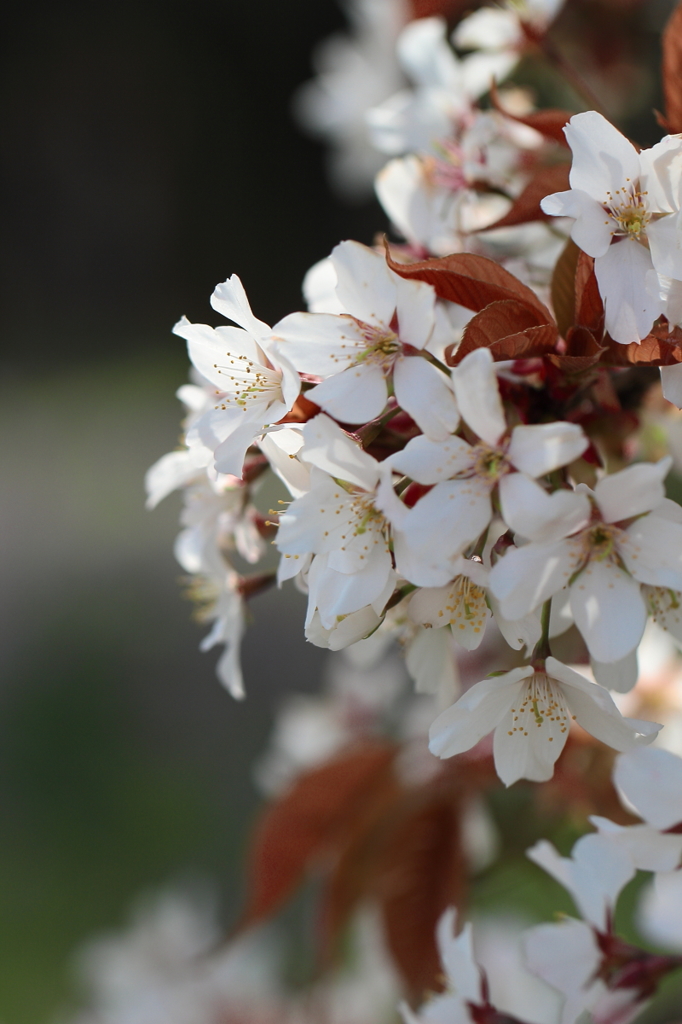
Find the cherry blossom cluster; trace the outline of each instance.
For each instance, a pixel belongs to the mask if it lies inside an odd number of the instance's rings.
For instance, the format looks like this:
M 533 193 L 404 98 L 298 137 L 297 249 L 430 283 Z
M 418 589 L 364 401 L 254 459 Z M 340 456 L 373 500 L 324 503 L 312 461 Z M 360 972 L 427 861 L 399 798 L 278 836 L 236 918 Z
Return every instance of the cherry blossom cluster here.
M 276 532 L 278 584 L 293 580 L 308 596 L 306 637 L 336 651 L 380 631 L 399 639 L 421 688 L 453 697 L 454 675 L 445 668 L 454 644 L 469 651 L 480 646 L 491 620 L 512 649 L 525 650 L 525 664 L 477 683 L 438 716 L 432 727 L 431 750 L 444 758 L 460 753 L 493 731 L 497 770 L 507 785 L 520 778 L 549 779 L 574 721 L 619 751 L 653 739 L 657 725 L 623 718 L 607 690 L 627 691 L 637 680 L 636 652 L 650 615 L 682 641 L 678 612 L 682 590 L 682 509 L 664 495 L 671 457 L 594 472 L 592 486 L 581 481 L 587 455 L 604 464 L 580 421 L 552 418 L 551 393 L 540 416 L 528 414 L 514 397 L 537 393 L 536 365 L 495 361 L 490 347 L 475 347 L 460 359 L 463 307 L 439 297 L 431 283 L 395 272 L 381 253 L 355 242 L 342 242 L 322 268 L 331 296 L 317 284 L 316 312 L 291 313 L 271 328 L 255 318 L 236 276 L 216 288 L 211 304 L 235 325 L 214 328 L 181 320 L 174 330 L 186 340 L 198 383 L 180 389 L 187 407 L 186 449 L 166 455 L 148 474 L 151 504 L 176 487 L 184 488 L 185 506 L 176 552 L 214 625 L 203 646 L 227 644 L 218 672 L 235 696 L 244 693 L 237 654 L 244 623 L 244 598 L 274 579 L 273 572 L 246 576 L 235 568 L 235 559 L 255 564 L 266 551 L 265 538 Z M 595 682 L 551 656 L 550 639 L 575 624 L 588 650 Z M 258 492 L 269 469 L 289 490 L 278 511 L 258 509 Z
M 399 642 L 418 690 L 438 697 L 430 737 L 431 752 L 448 759 L 490 737 L 500 779 L 549 780 L 571 729 L 580 726 L 619 752 L 653 741 L 659 725 L 622 715 L 609 691 L 628 692 L 638 680 L 637 651 L 650 618 L 682 644 L 682 508 L 665 494 L 673 457 L 637 452 L 637 441 L 611 441 L 629 414 L 619 396 L 627 372 L 641 357 L 629 348 L 641 341 L 645 365 L 661 366 L 664 395 L 674 399 L 682 358 L 676 331 L 682 141 L 676 134 L 641 152 L 597 112 L 577 113 L 562 128 L 504 108 L 496 91 L 488 109 L 478 103 L 493 77 L 504 77 L 526 46 L 542 40 L 559 4 L 537 2 L 480 10 L 459 24 L 451 47 L 441 18 L 414 19 L 397 36 L 397 60 L 412 84 L 365 115 L 377 148 L 395 156 L 379 176 L 378 195 L 407 242 L 383 249 L 345 240 L 309 272 L 303 285 L 309 311 L 292 313 L 272 326 L 258 320 L 236 275 L 216 287 L 210 304 L 229 324 L 215 327 L 180 319 L 174 332 L 186 340 L 195 378 L 178 393 L 187 408 L 183 449 L 166 455 L 148 473 L 149 504 L 180 488 L 185 502 L 176 552 L 203 617 L 214 624 L 202 647 L 225 644 L 217 673 L 235 697 L 244 694 L 238 655 L 248 598 L 270 584 L 292 582 L 307 595 L 306 638 L 337 651 L 379 634 Z M 460 691 L 455 652 L 477 650 L 485 639 L 499 645 L 493 673 Z M 553 643 L 570 629 L 574 637 L 575 668 L 555 656 Z M 272 473 L 286 490 L 275 509 L 262 506 Z M 431 203 L 428 232 L 412 227 Z M 562 176 L 571 189 L 546 194 Z M 269 540 L 277 548 L 279 564 L 267 560 Z M 261 572 L 244 571 L 265 559 Z

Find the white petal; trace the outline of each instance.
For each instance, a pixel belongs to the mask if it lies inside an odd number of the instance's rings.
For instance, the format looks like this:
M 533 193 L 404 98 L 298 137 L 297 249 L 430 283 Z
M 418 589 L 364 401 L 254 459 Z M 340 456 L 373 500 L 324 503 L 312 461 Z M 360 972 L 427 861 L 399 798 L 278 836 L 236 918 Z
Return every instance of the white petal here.
M 467 355 L 453 371 L 453 379 L 457 401 L 461 416 L 476 434 L 489 445 L 495 446 L 506 430 L 506 423 L 499 393 L 492 355 L 487 348 L 479 348 Z
M 334 477 L 356 485 L 368 492 L 374 490 L 378 481 L 379 473 L 377 462 L 355 442 L 335 423 L 324 414 L 320 414 L 307 422 L 303 429 L 304 446 L 300 455 L 308 462 Z
M 580 426 L 561 421 L 551 423 L 535 425 L 519 425 L 513 429 L 507 455 L 516 468 L 534 478 L 542 476 L 577 459 L 586 449 L 589 443 Z
M 253 314 L 242 283 L 237 275 L 233 275 L 228 280 L 216 286 L 210 301 L 214 309 L 241 327 L 259 341 L 269 336 L 271 332 L 270 327 L 256 318 Z
M 615 662 L 627 656 L 640 642 L 646 624 L 647 612 L 637 581 L 608 559 L 602 561 L 591 559 L 586 567 L 579 575 L 571 586 L 571 609 L 575 623 L 582 635 L 593 658 L 601 662 Z
M 452 626 L 452 634 L 457 642 L 467 650 L 475 650 L 481 644 L 490 612 L 486 604 L 484 591 L 460 577 L 456 577 L 450 584 L 436 588 L 422 588 L 413 595 L 409 605 L 409 617 L 414 621 L 437 629 L 448 625 Z
M 539 615 L 534 612 L 516 620 L 510 620 L 502 616 L 496 598 L 489 591 L 488 600 L 497 626 L 508 645 L 517 651 L 525 647 L 526 652 L 531 652 L 539 640 L 542 632 Z
M 682 952 L 682 934 L 680 930 L 680 920 L 682 916 L 682 872 L 678 870 L 668 873 L 658 873 L 654 876 L 653 885 L 646 890 L 639 909 L 639 928 L 648 940 L 664 948 L 678 953 Z
M 682 853 L 682 836 L 662 833 L 647 825 L 621 826 L 599 816 L 593 815 L 590 820 L 600 833 L 619 845 L 628 855 L 637 869 L 651 871 L 671 871 L 678 867 Z
M 642 589 L 642 594 L 649 611 L 651 617 L 655 623 L 667 632 L 672 640 L 678 648 L 682 647 L 682 594 L 669 588 L 644 585 Z
M 427 560 L 439 563 L 451 556 L 460 554 L 466 545 L 477 539 L 489 523 L 492 513 L 489 491 L 484 487 L 476 487 L 477 481 L 473 479 L 440 483 L 420 499 L 405 519 L 404 531 L 407 542 Z M 434 545 L 435 536 L 439 541 Z
M 493 750 L 496 772 L 503 783 L 508 787 L 523 778 L 538 782 L 546 781 L 552 778 L 555 764 L 563 749 L 568 735 L 568 730 L 561 727 L 559 723 L 545 721 L 542 727 L 536 731 L 531 726 L 527 734 L 512 730 L 511 714 L 504 718 L 494 732 Z
M 309 579 L 310 594 L 318 608 L 323 626 L 330 628 L 334 625 L 338 616 L 345 615 L 371 604 L 384 589 L 392 568 L 391 558 L 388 552 L 375 549 L 372 553 L 366 568 L 360 572 L 348 574 L 337 572 L 326 565 L 319 556 L 312 564 Z M 315 568 L 320 562 L 320 569 Z
M 146 508 L 153 509 L 164 498 L 174 490 L 183 486 L 200 473 L 213 461 L 213 455 L 210 449 L 198 446 L 189 449 L 167 453 L 151 466 L 145 476 L 145 488 L 148 496 L 146 504 Z
M 560 857 L 550 842 L 543 840 L 527 851 L 527 856 L 546 871 L 568 890 L 584 918 L 600 930 L 604 930 L 607 923 L 607 912 L 613 905 L 620 891 L 633 875 L 635 870 L 627 854 L 599 835 L 589 835 L 581 838 L 574 846 L 571 858 Z
M 379 327 L 388 326 L 396 308 L 396 289 L 394 277 L 390 271 L 383 257 L 370 248 L 354 241 L 344 241 L 335 247 L 331 256 L 337 276 L 336 294 L 347 312 L 361 321 Z
M 301 372 L 325 378 L 339 372 L 353 364 L 358 355 L 368 346 L 353 318 L 345 315 L 341 316 L 323 313 L 306 313 L 300 312 L 287 315 L 272 328 L 273 337 L 278 340 L 278 351 L 285 355 L 294 367 Z
M 450 986 L 457 995 L 465 1001 L 481 1002 L 481 974 L 473 955 L 472 930 L 471 922 L 466 924 L 459 936 L 455 936 L 456 920 L 456 910 L 450 907 L 440 918 L 437 927 L 436 936 L 441 962 L 447 976 Z
M 473 461 L 472 447 L 465 441 L 458 437 L 451 437 L 446 440 L 437 441 L 421 435 L 410 440 L 403 450 L 385 460 L 397 471 L 424 485 L 434 484 L 448 480 L 471 469 Z
M 203 324 L 192 324 L 184 317 L 173 327 L 173 333 L 184 338 L 188 344 L 188 354 L 194 366 L 204 378 L 222 390 L 229 390 L 224 370 L 226 362 L 233 356 L 245 356 L 250 360 L 259 362 L 262 358 L 251 336 L 239 328 L 227 327 L 215 329 Z
M 396 290 L 396 311 L 398 322 L 398 332 L 401 341 L 419 349 L 423 348 L 432 333 L 435 322 L 435 308 L 436 296 L 433 287 L 429 283 L 403 278 L 391 271 Z
M 412 417 L 426 436 L 437 441 L 446 441 L 459 424 L 459 416 L 451 382 L 440 370 L 426 359 L 419 357 L 401 357 L 396 360 L 393 378 L 396 399 L 401 407 Z
M 651 257 L 648 250 L 633 239 L 627 238 L 610 246 L 606 253 L 595 260 L 595 272 L 600 293 L 604 302 L 606 330 L 616 342 L 627 344 L 639 341 L 648 335 L 654 322 L 663 311 L 664 305 L 659 295 L 653 294 L 647 289 L 647 274 L 652 268 Z
M 407 646 L 405 652 L 405 662 L 408 672 L 415 684 L 415 692 L 433 694 L 448 704 L 457 697 L 460 688 L 458 675 L 449 630 L 418 629 L 414 638 Z
M 647 233 L 653 265 L 658 274 L 679 280 L 682 279 L 682 249 L 680 245 L 680 233 L 677 213 L 672 213 L 657 220 L 651 221 L 647 227 Z
M 322 407 L 331 416 L 346 423 L 365 423 L 379 416 L 385 408 L 388 397 L 386 383 L 382 370 L 378 365 L 369 363 L 358 363 L 328 378 L 308 391 L 306 397 Z
M 570 176 L 571 188 L 585 191 L 599 202 L 607 202 L 607 192 L 613 192 L 626 186 L 627 179 L 636 183 L 640 175 L 640 163 L 638 154 L 633 145 L 602 115 L 593 110 L 573 115 L 564 131 L 573 153 L 573 160 Z
M 491 590 L 500 603 L 501 611 L 505 618 L 512 620 L 525 616 L 566 585 L 574 567 L 570 547 L 566 541 L 541 544 L 530 544 L 511 550 L 492 567 L 490 579 Z
M 501 508 L 504 520 L 514 533 L 538 543 L 545 543 L 559 540 L 589 522 L 591 507 L 585 494 L 560 489 L 550 495 L 538 484 L 522 473 L 512 473 L 502 478 L 499 485 Z
M 540 205 L 544 212 L 553 216 L 574 218 L 575 222 L 571 228 L 571 238 L 580 248 L 593 257 L 603 256 L 611 245 L 615 223 L 596 200 L 582 190 L 573 189 L 569 191 L 555 193 L 543 199 Z
M 567 995 L 584 987 L 595 973 L 601 962 L 602 956 L 597 944 L 592 928 L 584 922 L 566 918 L 555 924 L 545 924 L 534 927 L 525 932 L 522 939 L 527 966 L 534 973 L 560 992 Z
M 302 284 L 302 290 L 309 312 L 340 314 L 345 311 L 336 294 L 337 275 L 330 257 L 326 257 L 316 263 L 307 271 Z
M 256 424 L 248 421 L 237 424 L 226 439 L 215 448 L 215 468 L 218 473 L 233 475 L 241 479 L 243 467 L 247 449 L 251 446 L 259 435 L 262 429 Z
M 482 8 L 461 21 L 453 34 L 453 40 L 456 46 L 464 50 L 493 49 L 507 50 L 515 48 L 522 38 L 518 18 L 513 11 L 494 8 Z
M 627 542 L 619 545 L 619 552 L 628 569 L 637 580 L 656 586 L 662 586 L 678 591 L 682 591 L 682 525 L 653 512 L 638 519 L 626 530 Z
M 661 367 L 661 379 L 664 397 L 670 402 L 678 408 L 682 408 L 682 362 L 672 366 Z
M 650 511 L 660 504 L 665 496 L 664 481 L 672 464 L 672 459 L 667 457 L 654 464 L 650 463 L 640 463 L 603 478 L 597 483 L 594 493 L 605 523 L 610 523 L 625 520 Z
M 546 661 L 546 672 L 563 685 L 563 691 L 567 706 L 575 716 L 579 725 L 596 738 L 617 750 L 623 751 L 651 742 L 661 727 L 657 723 L 647 722 L 637 719 L 624 719 L 607 690 L 591 681 L 550 656 Z
M 627 693 L 636 685 L 639 673 L 637 654 L 637 647 L 631 653 L 621 660 L 608 663 L 603 663 L 592 660 L 591 665 L 593 674 L 597 683 L 607 689 L 622 693 Z
M 429 748 L 434 755 L 446 758 L 470 749 L 493 730 L 513 705 L 523 686 L 523 680 L 533 673 L 531 667 L 516 668 L 500 677 L 483 680 L 475 684 L 453 705 L 437 717 L 429 730 Z
M 659 829 L 667 829 L 682 823 L 682 759 L 666 750 L 650 747 L 639 749 L 623 754 L 617 758 L 614 773 L 614 782 L 645 821 Z

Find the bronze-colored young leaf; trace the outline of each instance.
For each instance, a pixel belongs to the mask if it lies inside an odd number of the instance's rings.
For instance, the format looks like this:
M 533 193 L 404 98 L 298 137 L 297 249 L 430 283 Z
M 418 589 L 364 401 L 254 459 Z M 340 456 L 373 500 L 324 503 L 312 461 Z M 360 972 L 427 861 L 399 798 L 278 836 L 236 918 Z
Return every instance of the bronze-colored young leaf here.
M 541 210 L 540 203 L 547 196 L 555 192 L 567 190 L 569 186 L 569 163 L 564 163 L 548 166 L 540 167 L 518 197 L 514 202 L 508 213 L 497 221 L 482 230 L 487 231 L 540 220 L 546 220 L 550 217 Z
M 662 82 L 665 101 L 665 117 L 666 127 L 669 134 L 674 134 L 682 132 L 682 1 L 676 7 L 669 19 L 662 36 Z
M 604 326 L 604 306 L 599 290 L 594 269 L 594 259 L 581 250 L 578 257 L 575 279 L 575 321 L 576 325 L 587 328 L 599 342 L 603 334 Z
M 462 801 L 459 794 L 450 787 L 435 785 L 430 791 L 420 793 L 419 798 L 394 831 L 391 843 L 385 852 L 378 881 L 378 891 L 387 942 L 391 955 L 414 998 L 419 1001 L 426 992 L 439 990 L 441 970 L 435 938 L 436 926 L 441 914 L 450 906 L 462 906 L 467 886 L 467 869 L 462 845 L 461 826 Z
M 548 315 L 542 316 L 539 311 L 515 300 L 494 301 L 471 319 L 465 328 L 461 342 L 458 347 L 446 350 L 446 360 L 449 365 L 457 365 L 467 354 L 480 347 L 488 347 L 496 361 L 511 359 L 530 358 L 544 355 L 552 351 L 558 338 L 558 332 L 556 326 Z
M 457 253 L 441 258 L 434 258 L 410 264 L 402 264 L 393 260 L 387 247 L 386 257 L 389 267 L 402 277 L 424 281 L 431 284 L 440 298 L 457 303 L 475 312 L 479 312 L 492 302 L 508 299 L 514 299 L 542 313 L 546 322 L 552 321 L 549 312 L 533 291 L 495 261 L 473 253 Z
M 358 820 L 376 797 L 377 791 L 386 785 L 391 776 L 395 749 L 392 745 L 376 741 L 367 742 L 302 775 L 280 799 L 266 808 L 255 830 L 248 859 L 247 902 L 238 927 L 243 928 L 274 913 L 301 882 L 309 869 L 345 845 L 353 834 Z
M 559 331 L 564 338 L 575 322 L 576 290 L 576 273 L 580 248 L 569 238 L 556 263 L 551 282 L 551 293 L 552 303 Z
M 568 375 L 580 374 L 597 364 L 607 349 L 596 340 L 594 336 L 586 327 L 571 327 L 567 333 L 566 338 L 566 346 L 564 352 L 549 355 L 548 360 Z

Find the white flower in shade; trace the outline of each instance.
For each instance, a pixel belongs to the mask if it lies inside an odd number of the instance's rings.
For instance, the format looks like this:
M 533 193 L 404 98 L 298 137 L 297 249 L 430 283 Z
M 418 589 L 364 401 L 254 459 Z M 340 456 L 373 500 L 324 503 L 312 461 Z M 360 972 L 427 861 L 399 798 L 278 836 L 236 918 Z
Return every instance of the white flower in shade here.
M 225 564 L 221 572 L 217 570 L 213 573 L 203 572 L 194 577 L 189 594 L 197 603 L 197 620 L 214 623 L 211 629 L 200 645 L 200 650 L 204 653 L 220 643 L 226 646 L 216 666 L 216 674 L 230 694 L 236 699 L 243 699 L 245 692 L 240 660 L 240 645 L 246 625 L 246 615 L 239 574 Z
M 174 326 L 174 332 L 187 340 L 189 356 L 199 373 L 216 388 L 214 406 L 197 420 L 188 433 L 188 445 L 200 443 L 214 452 L 216 471 L 240 477 L 246 450 L 270 425 L 279 421 L 292 407 L 300 391 L 300 379 L 295 370 L 271 346 L 270 327 L 254 318 L 239 277 L 234 276 L 216 287 L 211 299 L 212 307 L 239 326 L 219 327 L 215 329 L 203 324 L 192 324 L 184 317 Z
M 313 58 L 316 78 L 301 87 L 295 97 L 295 111 L 306 130 L 330 143 L 328 169 L 332 183 L 341 195 L 351 199 L 363 198 L 371 193 L 371 181 L 383 161 L 372 145 L 366 119 L 367 109 L 385 100 L 400 88 L 403 80 L 396 52 L 396 38 L 409 16 L 407 5 L 400 0 L 348 0 L 343 5 L 351 24 L 351 34 L 335 34 L 316 48 Z
M 527 852 L 529 858 L 568 890 L 584 920 L 564 919 L 558 923 L 541 925 L 531 929 L 524 936 L 525 959 L 529 969 L 555 988 L 564 998 L 560 1024 L 574 1024 L 587 1009 L 596 1024 L 628 1024 L 642 1011 L 646 995 L 637 987 L 637 980 L 615 984 L 612 990 L 599 975 L 602 966 L 610 961 L 609 944 L 612 937 L 613 915 L 618 898 L 623 888 L 635 874 L 635 867 L 626 850 L 603 835 L 591 834 L 578 839 L 570 857 L 561 857 L 549 841 L 542 840 Z M 615 938 L 615 969 L 622 967 L 622 955 L 626 948 L 636 962 L 640 955 L 636 949 L 625 947 Z
M 564 1000 L 559 1024 L 580 1024 L 588 1020 L 600 1024 L 628 1024 L 643 1010 L 643 1004 L 631 989 L 610 990 L 597 974 L 602 964 L 603 957 L 592 927 L 584 922 L 565 917 L 557 923 L 540 925 L 528 930 L 523 937 L 526 964 L 528 969 L 560 993 Z M 585 1011 L 589 1011 L 590 1016 L 584 1016 Z
M 524 524 L 521 500 L 510 525 L 532 542 L 511 550 L 491 569 L 490 584 L 504 616 L 512 620 L 524 615 L 567 587 L 572 615 L 595 662 L 618 662 L 634 650 L 641 640 L 647 618 L 647 607 L 639 584 L 682 590 L 682 524 L 667 518 L 663 481 L 671 464 L 669 457 L 655 464 L 637 464 L 600 480 L 593 492 L 581 484 L 574 493 L 565 492 L 572 505 L 573 523 L 556 517 L 545 496 L 535 504 L 529 496 Z
M 434 141 L 428 155 L 412 154 L 390 161 L 377 176 L 375 187 L 378 199 L 394 225 L 412 246 L 439 255 L 476 247 L 477 251 L 487 252 L 488 235 L 472 239 L 471 235 L 488 227 L 509 211 L 512 201 L 508 196 L 517 194 L 528 181 L 528 153 L 542 145 L 542 136 L 532 129 L 504 117 L 496 111 L 474 111 L 451 125 L 448 134 Z M 502 229 L 508 237 L 510 229 Z M 511 236 L 519 235 L 518 228 Z
M 411 598 L 409 604 L 409 617 L 416 623 L 436 629 L 449 626 L 456 641 L 467 650 L 473 650 L 480 646 L 490 614 L 486 601 L 485 589 L 488 581 L 488 572 L 481 562 L 461 558 L 457 562 L 453 579 L 445 586 L 434 588 L 421 588 Z
M 542 839 L 527 851 L 527 856 L 560 883 L 571 895 L 582 917 L 597 931 L 605 932 L 610 929 L 617 900 L 623 888 L 635 874 L 635 868 L 625 851 L 599 834 L 592 833 L 582 837 L 575 843 L 570 857 L 562 857 L 550 842 Z
M 524 26 L 536 33 L 544 33 L 563 6 L 565 0 L 507 0 L 502 5 L 490 8 L 482 8 L 461 21 L 453 35 L 454 45 L 465 50 L 480 50 L 508 54 L 510 71 L 517 58 L 517 52 L 527 45 L 527 37 L 524 31 Z
M 682 175 L 682 138 L 669 135 L 651 149 L 640 152 L 599 113 L 588 111 L 573 116 L 565 130 L 573 155 L 569 191 L 546 196 L 541 205 L 545 213 L 573 218 L 572 238 L 580 248 L 595 258 L 595 272 L 605 307 L 606 329 L 617 342 L 626 344 L 644 339 L 665 307 L 659 288 L 655 286 L 656 274 L 682 281 L 682 251 L 679 221 Z
M 426 587 L 447 585 L 454 575 L 455 559 L 485 531 L 493 515 L 492 494 L 498 490 L 503 518 L 512 529 L 526 523 L 531 512 L 527 504 L 536 500 L 544 510 L 547 505 L 555 516 L 579 525 L 571 495 L 562 490 L 550 496 L 534 480 L 576 459 L 587 447 L 587 439 L 579 427 L 562 421 L 536 425 L 520 425 L 508 430 L 490 350 L 481 348 L 467 355 L 452 373 L 456 398 L 463 420 L 479 439 L 474 445 L 455 435 L 438 442 L 422 435 L 410 441 L 403 451 L 389 457 L 384 464 L 423 485 L 435 485 L 405 516 L 400 524 L 405 542 L 396 542 L 395 554 L 398 571 L 415 584 Z
M 308 422 L 303 429 L 304 445 L 299 456 L 311 466 L 310 492 L 293 501 L 281 518 L 276 544 L 283 556 L 280 562 L 279 582 L 298 574 L 310 554 L 315 555 L 308 571 L 309 608 L 308 624 L 317 608 L 322 628 L 331 629 L 337 625 L 339 616 L 345 616 L 381 601 L 379 612 L 392 592 L 394 575 L 389 544 L 391 530 L 380 507 L 381 465 L 366 452 L 325 415 L 321 414 Z
M 682 954 L 682 870 L 656 872 L 649 886 L 643 892 L 637 914 L 637 924 L 639 929 L 648 940 L 661 947 Z
M 607 691 L 550 656 L 543 671 L 528 665 L 476 683 L 462 697 L 435 720 L 430 731 L 429 749 L 439 757 L 446 758 L 468 750 L 494 730 L 493 750 L 497 774 L 507 786 L 522 778 L 543 782 L 552 777 L 555 763 L 564 748 L 570 726 L 574 720 L 593 736 L 617 750 L 628 750 L 639 744 L 650 742 L 660 727 L 653 723 L 623 718 Z
M 331 258 L 337 278 L 336 294 L 346 312 L 343 316 L 321 313 L 294 313 L 281 320 L 272 330 L 278 341 L 277 352 L 301 372 L 324 379 L 305 395 L 338 421 L 349 423 L 365 423 L 379 416 L 386 407 L 391 385 L 398 403 L 429 437 L 444 438 L 457 426 L 458 415 L 449 377 L 433 364 L 427 354 L 429 342 L 436 328 L 435 293 L 431 285 L 402 278 L 389 269 L 383 257 L 373 250 L 356 242 L 347 241 L 334 248 Z
M 517 58 L 504 55 L 474 54 L 460 60 L 447 41 L 447 24 L 442 17 L 416 19 L 407 25 L 399 37 L 397 51 L 401 65 L 414 87 L 402 90 L 368 111 L 366 117 L 374 146 L 383 153 L 397 155 L 409 152 L 430 152 L 438 140 L 451 136 L 454 121 L 471 115 L 473 101 L 489 89 L 491 80 L 504 77 Z

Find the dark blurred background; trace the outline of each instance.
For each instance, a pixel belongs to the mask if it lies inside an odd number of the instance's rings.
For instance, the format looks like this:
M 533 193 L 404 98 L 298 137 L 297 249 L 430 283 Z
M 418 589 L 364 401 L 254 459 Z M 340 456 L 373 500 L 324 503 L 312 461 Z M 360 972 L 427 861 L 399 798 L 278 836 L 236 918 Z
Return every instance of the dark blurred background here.
M 136 891 L 189 873 L 208 874 L 223 884 L 226 918 L 234 908 L 245 824 L 255 806 L 249 771 L 284 692 L 317 687 L 325 655 L 302 642 L 300 604 L 267 596 L 254 603 L 258 623 L 244 644 L 247 703 L 234 704 L 212 674 L 217 653 L 198 654 L 201 634 L 176 586 L 179 571 L 171 553 L 180 501 L 175 496 L 153 513 L 143 511 L 143 474 L 148 465 L 177 444 L 180 409 L 173 392 L 187 377 L 183 344 L 169 332 L 180 315 L 217 323 L 207 301 L 215 284 L 234 272 L 241 276 L 257 316 L 270 323 L 299 306 L 304 271 L 344 236 L 370 241 L 384 219 L 372 202 L 349 207 L 336 203 L 325 183 L 322 148 L 298 133 L 290 117 L 291 94 L 310 74 L 313 45 L 345 22 L 334 0 L 191 0 L 59 4 L 11 0 L 0 20 L 2 229 L 0 233 L 2 353 L 0 418 L 2 446 L 0 770 L 0 1022 L 44 1024 L 69 997 L 69 957 L 74 947 L 96 929 L 121 923 Z M 627 75 L 635 59 L 613 40 L 630 38 L 649 63 L 656 52 L 656 29 L 671 3 L 581 2 L 574 6 L 611 55 L 604 76 L 621 75 L 654 139 L 650 109 L 657 96 L 652 76 Z

